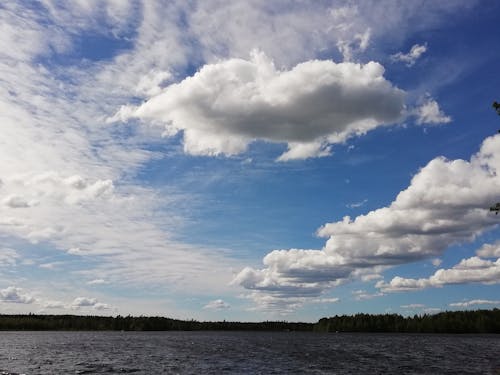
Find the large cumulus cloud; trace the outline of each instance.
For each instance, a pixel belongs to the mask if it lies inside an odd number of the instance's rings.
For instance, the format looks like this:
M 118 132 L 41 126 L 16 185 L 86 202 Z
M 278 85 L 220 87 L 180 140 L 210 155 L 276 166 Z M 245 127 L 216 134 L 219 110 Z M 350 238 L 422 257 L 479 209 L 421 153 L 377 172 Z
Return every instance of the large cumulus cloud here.
M 178 83 L 167 86 L 162 93 L 153 97 L 138 107 L 124 106 L 111 120 L 124 120 L 136 118 L 165 126 L 165 135 L 170 136 L 182 131 L 185 152 L 196 155 L 233 155 L 243 152 L 252 141 L 261 140 L 288 144 L 288 151 L 281 156 L 281 160 L 297 159 L 325 155 L 329 152 L 328 145 L 344 141 L 351 136 L 364 133 L 379 126 L 393 123 L 400 119 L 404 108 L 404 92 L 394 86 L 384 78 L 384 68 L 378 63 L 357 64 L 348 62 L 338 63 L 327 60 L 313 60 L 301 63 L 289 70 L 281 70 L 263 53 L 254 50 L 250 60 L 234 58 L 203 66 L 200 71 Z
M 500 135 L 485 139 L 479 152 L 468 160 L 450 160 L 440 157 L 433 159 L 413 177 L 409 187 L 400 193 L 390 205 L 353 218 L 346 217 L 341 221 L 326 224 L 318 230 L 318 235 L 327 238 L 324 248 L 317 250 L 275 250 L 265 256 L 263 269 L 257 270 L 247 267 L 236 276 L 235 282 L 254 293 L 267 294 L 284 298 L 309 295 L 318 296 L 331 287 L 358 277 L 372 278 L 388 267 L 412 262 L 441 255 L 451 245 L 472 240 L 485 231 L 497 225 L 496 216 L 488 211 L 488 207 L 499 199 L 500 183 L 500 154 Z M 378 287 L 383 291 L 410 290 L 453 283 L 484 282 L 498 282 L 500 278 L 498 261 L 474 257 L 465 260 L 451 269 L 438 270 L 430 279 L 405 279 L 401 277 L 394 278 L 390 283 L 379 282 Z M 484 246 L 478 251 L 478 256 L 497 256 L 496 245 Z
M 428 278 L 423 278 L 415 279 L 396 276 L 388 283 L 381 281 L 377 283 L 377 287 L 384 292 L 406 291 L 417 290 L 433 287 L 441 287 L 450 284 L 481 283 L 490 284 L 500 283 L 500 258 L 495 261 L 488 260 L 477 257 L 473 257 L 461 260 L 458 264 L 449 269 L 439 269 L 433 275 Z

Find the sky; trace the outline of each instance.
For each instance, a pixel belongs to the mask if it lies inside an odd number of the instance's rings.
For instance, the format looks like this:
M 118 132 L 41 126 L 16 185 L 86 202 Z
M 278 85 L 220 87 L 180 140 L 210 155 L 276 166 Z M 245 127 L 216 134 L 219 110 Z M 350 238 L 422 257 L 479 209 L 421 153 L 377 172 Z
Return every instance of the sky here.
M 0 313 L 123 315 L 158 315 L 184 319 L 261 321 L 265 320 L 316 321 L 321 317 L 362 312 L 411 315 L 456 310 L 500 307 L 500 218 L 488 208 L 500 200 L 500 120 L 491 105 L 500 98 L 499 2 L 485 1 L 224 1 L 19 0 L 0 3 Z

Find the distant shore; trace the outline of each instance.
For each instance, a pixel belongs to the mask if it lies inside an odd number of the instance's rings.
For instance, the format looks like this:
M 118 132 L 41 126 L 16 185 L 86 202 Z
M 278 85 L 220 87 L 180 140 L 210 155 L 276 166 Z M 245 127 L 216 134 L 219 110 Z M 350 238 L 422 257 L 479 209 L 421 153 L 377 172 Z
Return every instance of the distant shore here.
M 489 310 L 459 311 L 449 311 L 431 315 L 426 314 L 406 317 L 396 314 L 363 314 L 335 316 L 321 319 L 315 323 L 276 321 L 252 322 L 232 322 L 228 321 L 202 322 L 194 320 L 180 320 L 163 317 L 129 316 L 119 316 L 114 317 L 100 316 L 16 314 L 12 315 L 0 314 L 0 331 L 28 330 L 41 331 L 49 330 L 64 331 L 194 331 L 208 330 L 229 331 L 299 331 L 322 332 L 383 332 L 392 333 L 500 333 L 500 309 L 495 309 Z

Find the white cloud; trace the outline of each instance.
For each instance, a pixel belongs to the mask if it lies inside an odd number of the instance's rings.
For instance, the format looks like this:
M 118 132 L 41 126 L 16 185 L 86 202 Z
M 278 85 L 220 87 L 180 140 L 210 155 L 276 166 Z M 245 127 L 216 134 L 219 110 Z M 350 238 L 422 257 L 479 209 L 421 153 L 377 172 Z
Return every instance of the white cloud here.
M 53 300 L 47 300 L 45 301 L 39 301 L 39 302 L 44 309 L 65 309 L 68 307 L 67 306 L 64 302 Z
M 313 303 L 322 299 L 322 296 L 327 288 L 337 285 L 353 271 L 350 267 L 343 267 L 336 265 L 334 257 L 329 258 L 324 252 L 315 250 L 294 250 L 276 250 L 268 254 L 264 259 L 265 268 L 261 270 L 255 270 L 249 267 L 245 268 L 233 279 L 233 283 L 253 291 L 249 296 L 256 304 L 258 310 L 268 311 L 277 310 L 283 313 L 289 313 L 300 307 L 305 303 Z
M 38 296 L 41 292 L 29 292 L 24 289 L 11 286 L 4 289 L 0 290 L 0 302 L 7 303 L 13 303 L 29 305 L 39 305 L 43 309 L 52 309 L 64 311 L 85 309 L 102 310 L 109 310 L 114 308 L 108 304 L 100 302 L 96 298 L 82 297 L 73 298 L 72 302 L 67 303 L 62 301 Z
M 500 241 L 498 241 L 493 244 L 484 244 L 481 248 L 477 250 L 476 254 L 480 257 L 487 258 L 500 258 Z
M 172 78 L 172 74 L 170 72 L 160 71 L 154 69 L 142 77 L 137 85 L 136 90 L 137 94 L 142 95 L 149 97 L 157 95 L 161 93 L 163 86 L 166 82 Z
M 91 308 L 95 310 L 107 310 L 113 308 L 107 304 L 99 302 L 96 298 L 80 297 L 76 297 L 73 301 L 70 306 L 70 308 L 78 310 L 78 309 L 85 308 Z
M 413 279 L 396 276 L 388 283 L 382 281 L 378 282 L 376 286 L 384 292 L 392 292 L 418 290 L 431 287 L 441 287 L 450 284 L 481 283 L 485 283 L 489 284 L 496 283 L 500 283 L 500 258 L 494 262 L 476 257 L 472 257 L 467 259 L 463 259 L 461 262 L 450 269 L 439 269 L 433 275 L 428 278 Z
M 420 309 L 425 307 L 425 305 L 423 304 L 419 304 L 415 303 L 413 304 L 403 305 L 399 306 L 404 309 Z
M 94 298 L 80 297 L 76 297 L 71 304 L 74 308 L 87 307 L 91 307 L 98 303 L 97 301 L 98 300 Z
M 15 175 L 4 178 L 4 183 L 2 189 L 4 192 L 15 191 L 17 195 L 8 195 L 4 201 L 7 206 L 11 208 L 26 208 L 41 204 L 46 199 L 57 200 L 69 204 L 77 204 L 87 200 L 91 200 L 109 196 L 113 193 L 114 188 L 112 180 L 100 180 L 90 181 L 78 175 L 63 177 L 59 173 L 51 171 L 37 174 L 33 174 Z
M 102 279 L 95 279 L 88 281 L 87 284 L 90 285 L 100 285 L 107 284 L 106 280 Z
M 351 266 L 343 267 L 339 265 L 335 256 L 328 256 L 324 251 L 314 250 L 305 250 L 294 249 L 290 250 L 276 250 L 266 255 L 262 263 L 267 267 L 259 271 L 248 267 L 242 270 L 235 278 L 233 282 L 251 290 L 261 291 L 271 293 L 279 297 L 317 297 L 321 295 L 326 285 L 330 285 L 332 281 L 347 278 L 353 270 Z
M 23 291 L 23 289 L 12 286 L 0 290 L 0 302 L 9 303 L 30 304 L 35 302 L 35 298 L 29 294 Z
M 253 51 L 251 60 L 231 59 L 203 66 L 198 73 L 178 83 L 167 86 L 161 93 L 138 107 L 123 107 L 110 121 L 136 118 L 163 124 L 166 130 L 164 134 L 171 136 L 182 130 L 185 152 L 195 155 L 232 155 L 242 153 L 253 140 L 259 139 L 267 141 L 288 143 L 289 149 L 280 160 L 328 155 L 327 144 L 341 142 L 352 136 L 362 134 L 377 127 L 399 121 L 404 107 L 404 93 L 383 78 L 384 68 L 374 61 L 366 64 L 343 63 L 337 64 L 332 61 L 313 60 L 299 64 L 290 70 L 278 70 L 264 53 Z
M 491 300 L 475 299 L 473 300 L 465 301 L 453 303 L 450 303 L 449 306 L 456 307 L 468 307 L 476 305 L 500 305 L 500 300 Z
M 500 145 L 500 137 L 494 136 L 484 141 L 480 152 L 472 157 L 470 162 L 459 160 L 434 159 L 419 171 L 413 178 L 409 187 L 400 193 L 391 205 L 357 217 L 353 220 L 347 216 L 343 221 L 326 224 L 318 230 L 318 235 L 329 238 L 324 249 L 327 253 L 341 257 L 344 263 L 371 264 L 397 264 L 440 254 L 451 244 L 469 240 L 497 223 L 485 208 L 495 197 L 500 184 L 496 171 L 500 168 L 494 148 Z
M 367 300 L 372 299 L 378 297 L 384 296 L 384 293 L 379 292 L 373 293 L 369 293 L 364 290 L 357 290 L 352 292 L 353 295 L 356 300 Z
M 415 44 L 408 53 L 405 54 L 401 52 L 399 52 L 393 55 L 391 55 L 391 59 L 394 61 L 398 61 L 403 62 L 409 67 L 413 66 L 418 59 L 427 51 L 427 45 L 425 44 L 423 45 Z
M 238 0 L 229 2 L 220 2 L 206 1 L 198 2 L 188 13 L 189 30 L 199 43 L 200 47 L 199 53 L 208 61 L 212 61 L 222 57 L 245 57 L 251 49 L 258 48 L 274 58 L 280 66 L 288 66 L 315 56 L 321 50 L 334 48 L 338 39 L 347 40 L 350 35 L 362 33 L 361 29 L 341 30 L 332 27 L 335 21 L 334 15 L 330 10 L 328 4 L 291 3 L 281 0 L 270 2 L 260 0 L 251 2 Z M 355 14 L 346 14 L 344 18 L 347 24 Z
M 358 202 L 347 204 L 346 207 L 351 208 L 358 208 L 363 206 L 369 201 L 366 199 L 363 200 Z
M 341 53 L 343 57 L 344 61 L 352 61 L 354 53 L 359 53 L 365 51 L 369 44 L 370 39 L 371 35 L 371 31 L 368 27 L 363 33 L 356 33 L 352 39 L 348 40 L 339 40 L 337 43 L 337 47 Z
M 431 260 L 432 265 L 436 267 L 438 267 L 440 264 L 441 266 L 442 260 L 439 258 L 435 258 Z
M 293 297 L 283 298 L 283 296 L 279 294 L 267 293 L 260 291 L 254 291 L 243 296 L 244 298 L 248 298 L 254 302 L 255 306 L 248 309 L 250 311 L 255 311 L 271 313 L 277 313 L 284 316 L 290 314 L 306 305 L 309 306 L 312 304 L 331 304 L 340 302 L 340 298 L 334 297 Z
M 11 208 L 26 208 L 32 206 L 28 202 L 21 197 L 15 195 L 11 195 L 4 198 L 3 203 L 5 205 Z
M 173 207 L 179 201 L 188 201 L 185 193 L 176 193 L 175 187 L 168 187 L 160 194 L 152 189 L 141 188 L 134 179 L 139 167 L 156 155 L 143 149 L 148 133 L 127 134 L 116 127 L 104 126 L 104 120 L 121 103 L 127 102 L 134 95 L 151 95 L 159 92 L 172 68 L 183 60 L 183 49 L 177 47 L 171 27 L 177 27 L 177 17 L 169 14 L 171 8 L 146 2 L 142 13 L 133 6 L 119 6 L 105 0 L 82 8 L 77 4 L 64 4 L 45 1 L 38 9 L 45 18 L 18 3 L 10 3 L 3 8 L 0 17 L 3 32 L 0 36 L 0 44 L 4 47 L 0 64 L 2 83 L 0 90 L 0 181 L 0 232 L 4 246 L 21 241 L 36 243 L 44 242 L 45 248 L 81 255 L 77 267 L 83 282 L 105 276 L 107 280 L 125 285 L 151 282 L 178 286 L 185 290 L 187 285 L 193 290 L 222 290 L 231 276 L 230 268 L 232 263 L 223 253 L 173 240 L 173 235 L 184 222 Z M 88 33 L 117 41 L 130 31 L 134 36 L 131 49 L 105 61 L 75 61 L 73 66 L 69 54 L 74 40 Z M 68 65 L 62 70 L 52 65 L 52 57 L 68 57 Z M 139 13 L 144 21 L 136 19 Z M 114 34 L 110 35 L 110 23 Z
M 431 161 L 414 176 L 409 187 L 400 193 L 390 205 L 353 218 L 345 217 L 342 221 L 326 224 L 318 230 L 318 235 L 327 238 L 325 246 L 320 250 L 274 250 L 264 257 L 264 268 L 259 270 L 247 267 L 235 277 L 234 282 L 250 290 L 276 298 L 317 297 L 327 290 L 352 278 L 361 278 L 364 272 L 376 275 L 388 267 L 439 256 L 451 245 L 472 240 L 485 231 L 497 225 L 495 218 L 488 210 L 490 203 L 496 200 L 500 185 L 500 135 L 484 139 L 479 152 L 471 157 L 471 161 L 459 160 L 449 160 L 439 157 Z M 499 282 L 500 263 L 473 257 L 448 270 L 440 269 L 429 279 L 407 279 L 397 276 L 388 284 L 381 282 L 377 284 L 381 291 L 411 290 L 454 283 L 479 282 Z
M 20 258 L 19 254 L 16 250 L 8 248 L 0 248 L 0 267 L 8 267 L 15 266 Z
M 100 310 L 109 310 L 113 308 L 113 307 L 109 305 L 104 303 L 99 303 L 99 302 L 92 306 L 96 310 L 102 311 Z
M 43 0 L 36 9 L 21 2 L 5 2 L 0 13 L 2 56 L 0 63 L 1 86 L 0 92 L 0 231 L 3 241 L 46 241 L 43 246 L 80 256 L 82 282 L 106 276 L 106 280 L 127 285 L 141 283 L 165 284 L 186 290 L 201 289 L 221 290 L 230 276 L 232 261 L 207 249 L 178 242 L 174 238 L 182 221 L 169 206 L 178 199 L 175 195 L 138 187 L 134 178 L 139 168 L 155 155 L 142 147 L 157 130 L 143 127 L 131 134 L 117 126 L 101 126 L 116 108 L 136 95 L 147 97 L 159 94 L 166 84 L 178 79 L 189 63 L 216 62 L 223 65 L 227 57 L 245 57 L 251 49 L 258 48 L 274 59 L 282 72 L 301 61 L 313 59 L 322 49 L 334 46 L 340 40 L 354 43 L 354 54 L 362 52 L 375 38 L 392 30 L 407 28 L 407 17 L 416 17 L 426 23 L 435 8 L 458 8 L 460 4 L 433 4 L 423 7 L 409 3 L 374 12 L 378 6 L 366 4 L 358 10 L 335 11 L 331 8 L 301 4 L 235 1 L 225 3 L 206 1 L 197 4 L 182 2 L 125 2 L 112 0 L 95 2 L 66 2 Z M 77 42 L 90 34 L 114 42 L 126 42 L 128 49 L 109 51 L 115 54 L 103 60 L 71 59 L 71 52 L 86 53 Z M 329 152 L 328 145 L 342 140 L 336 137 L 318 142 L 289 142 L 291 157 L 321 156 Z M 208 138 L 205 145 L 193 129 L 193 152 L 204 152 L 211 147 L 238 151 L 248 139 L 230 141 Z M 379 122 L 358 125 L 345 130 L 346 135 L 366 132 Z M 67 58 L 65 67 L 56 66 L 57 61 Z M 180 17 L 185 17 L 185 24 L 179 28 Z M 368 65 L 359 65 L 359 70 L 367 70 Z
M 78 247 L 74 247 L 67 250 L 68 255 L 69 254 L 77 256 L 82 256 L 87 254 L 89 253 L 83 250 Z
M 135 10 L 133 3 L 113 0 L 107 0 L 96 2 L 79 1 L 71 2 L 62 2 L 55 0 L 44 0 L 41 2 L 44 7 L 48 18 L 60 25 L 64 25 L 67 30 L 75 34 L 84 31 L 91 31 L 98 34 L 108 33 L 118 38 L 130 31 L 131 23 L 131 16 Z
M 420 3 L 410 2 L 393 3 L 395 2 L 366 1 L 360 6 L 355 4 L 342 2 L 313 3 L 276 0 L 271 4 L 267 1 L 235 1 L 223 3 L 208 1 L 199 2 L 186 12 L 189 33 L 198 41 L 198 52 L 208 61 L 228 56 L 245 57 L 250 50 L 258 48 L 274 59 L 279 66 L 290 66 L 298 62 L 310 59 L 322 52 L 337 47 L 345 61 L 351 61 L 362 55 L 371 44 L 382 38 L 400 42 L 404 40 L 407 33 L 415 29 L 421 30 L 434 25 L 440 21 L 439 15 L 448 16 L 470 5 L 468 1 Z
M 34 292 L 29 292 L 24 289 L 12 286 L 10 286 L 4 289 L 0 289 L 0 303 L 12 303 L 28 305 L 39 305 L 43 309 L 68 310 L 93 309 L 94 310 L 111 310 L 113 307 L 107 304 L 99 302 L 96 298 L 82 297 L 74 298 L 72 302 L 67 303 L 57 300 L 49 299 L 42 297 L 34 297 L 39 294 L 39 292 L 33 293 Z
M 228 309 L 231 307 L 230 304 L 229 304 L 221 299 L 219 299 L 211 301 L 204 306 L 203 309 L 216 310 L 221 310 Z
M 325 143 L 319 142 L 299 143 L 301 142 L 289 142 L 288 145 L 288 150 L 278 157 L 276 161 L 280 161 L 284 162 L 292 160 L 305 159 L 313 157 L 322 157 L 330 155 L 331 151 L 331 147 Z
M 451 117 L 446 115 L 439 107 L 438 103 L 434 99 L 428 98 L 422 105 L 414 110 L 414 115 L 416 116 L 416 120 L 417 124 L 422 125 L 437 125 L 444 124 L 448 123 L 452 121 Z
M 43 263 L 39 265 L 40 268 L 53 270 L 64 264 L 64 262 L 50 262 L 48 263 Z
M 198 52 L 208 61 L 227 56 L 245 57 L 251 49 L 258 48 L 274 59 L 279 66 L 290 66 L 298 62 L 310 59 L 325 51 L 330 51 L 337 47 L 345 60 L 352 60 L 362 55 L 369 47 L 380 39 L 402 42 L 409 32 L 423 30 L 439 23 L 442 19 L 471 6 L 471 1 L 433 2 L 423 4 L 415 2 L 365 1 L 360 6 L 349 2 L 291 2 L 284 0 L 277 0 L 272 2 L 259 0 L 250 2 L 242 0 L 228 2 L 201 1 L 187 11 L 187 30 L 197 41 Z
M 441 308 L 436 308 L 431 307 L 427 308 L 424 308 L 423 311 L 428 314 L 436 314 L 442 311 Z

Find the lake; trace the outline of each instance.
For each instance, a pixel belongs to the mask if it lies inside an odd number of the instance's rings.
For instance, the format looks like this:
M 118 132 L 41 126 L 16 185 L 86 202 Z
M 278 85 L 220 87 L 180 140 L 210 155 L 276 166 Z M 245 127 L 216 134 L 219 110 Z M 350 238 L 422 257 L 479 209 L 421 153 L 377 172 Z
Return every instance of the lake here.
M 371 334 L 280 332 L 237 332 L 205 331 L 189 332 L 169 331 L 165 332 L 0 332 L 0 374 L 166 374 L 496 374 L 500 374 L 500 335 L 386 334 Z

